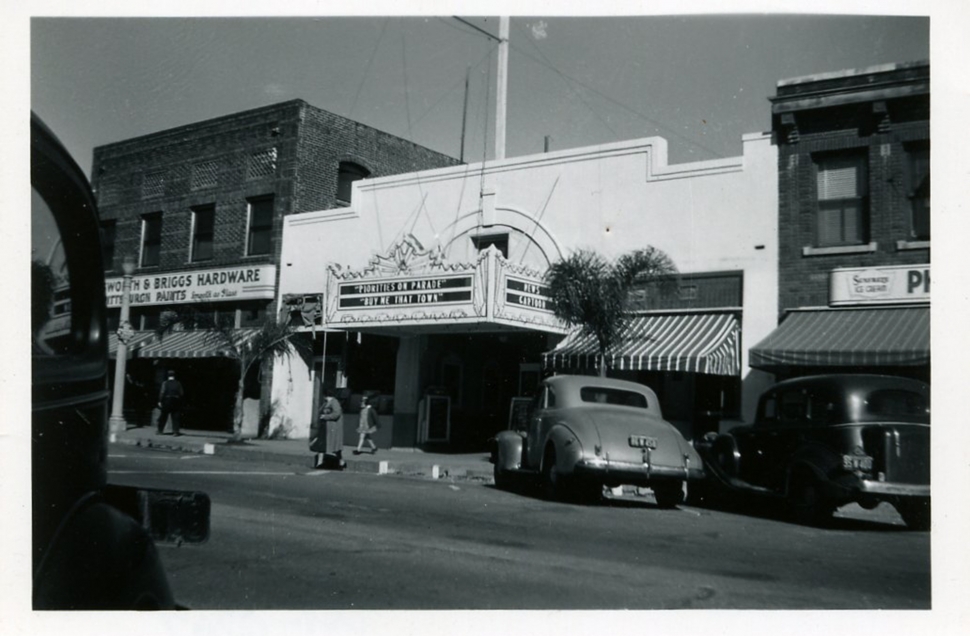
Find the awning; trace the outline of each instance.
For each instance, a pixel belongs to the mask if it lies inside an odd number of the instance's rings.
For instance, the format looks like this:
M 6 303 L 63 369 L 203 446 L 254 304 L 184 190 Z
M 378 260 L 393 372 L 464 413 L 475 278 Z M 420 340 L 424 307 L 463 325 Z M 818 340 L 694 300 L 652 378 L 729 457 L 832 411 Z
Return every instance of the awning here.
M 620 333 L 616 344 L 606 352 L 606 364 L 608 368 L 620 370 L 676 371 L 733 376 L 740 375 L 739 345 L 740 331 L 738 320 L 732 313 L 693 313 L 689 314 L 654 314 L 629 317 Z M 544 366 L 559 370 L 595 368 L 598 346 L 594 337 L 581 335 L 575 330 L 553 350 L 544 354 Z
M 136 331 L 127 345 L 127 358 L 137 357 L 138 348 L 148 342 L 154 337 L 154 331 Z M 117 356 L 118 341 L 117 332 L 111 331 L 108 340 L 109 357 L 113 359 Z
M 791 312 L 773 332 L 750 350 L 750 367 L 767 370 L 783 367 L 916 366 L 930 364 L 930 310 L 928 306 L 913 307 L 878 307 L 801 310 Z
M 217 332 L 208 330 L 172 331 L 160 337 L 153 331 L 138 331 L 129 344 L 130 358 L 207 358 L 228 356 L 228 347 L 225 341 Z M 115 356 L 117 348 L 117 335 L 112 333 L 109 338 L 109 355 Z M 236 330 L 242 337 L 249 338 L 258 333 L 258 328 Z

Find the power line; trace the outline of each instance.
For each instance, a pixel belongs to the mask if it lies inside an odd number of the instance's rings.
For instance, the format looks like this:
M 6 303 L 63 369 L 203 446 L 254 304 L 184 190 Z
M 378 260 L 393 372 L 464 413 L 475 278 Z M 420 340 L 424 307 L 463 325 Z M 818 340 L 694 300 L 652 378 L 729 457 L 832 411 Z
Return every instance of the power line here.
M 380 46 L 389 20 L 386 17 L 382 23 L 381 30 L 377 41 L 366 66 L 348 115 L 352 117 L 354 111 L 363 87 Z
M 576 84 L 598 95 L 604 99 L 624 109 L 651 124 L 690 144 L 707 151 L 718 157 L 723 157 L 722 153 L 697 142 L 687 137 L 666 125 L 654 120 L 631 107 L 587 84 L 569 76 L 556 68 L 545 56 L 539 48 L 526 34 L 526 40 L 530 42 L 543 59 L 539 60 L 517 46 L 510 45 L 513 49 L 537 63 L 548 68 L 565 80 Z M 584 104 L 596 115 L 595 111 L 584 101 Z

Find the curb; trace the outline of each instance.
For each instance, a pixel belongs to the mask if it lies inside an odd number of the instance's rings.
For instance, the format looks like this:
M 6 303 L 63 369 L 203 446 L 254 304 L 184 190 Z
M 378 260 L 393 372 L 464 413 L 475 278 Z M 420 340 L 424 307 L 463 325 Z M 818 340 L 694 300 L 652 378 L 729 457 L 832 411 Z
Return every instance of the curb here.
M 270 461 L 312 470 L 313 454 L 308 451 L 306 455 L 263 450 L 251 446 L 247 447 L 245 442 L 237 444 L 198 442 L 176 442 L 171 439 L 116 439 L 111 444 L 203 454 L 216 455 L 223 458 L 263 461 Z M 412 477 L 418 476 L 433 479 L 473 479 L 491 481 L 493 477 L 492 468 L 482 469 L 429 465 L 425 462 L 405 461 L 363 461 L 345 457 L 346 472 Z M 387 467 L 382 472 L 382 464 Z

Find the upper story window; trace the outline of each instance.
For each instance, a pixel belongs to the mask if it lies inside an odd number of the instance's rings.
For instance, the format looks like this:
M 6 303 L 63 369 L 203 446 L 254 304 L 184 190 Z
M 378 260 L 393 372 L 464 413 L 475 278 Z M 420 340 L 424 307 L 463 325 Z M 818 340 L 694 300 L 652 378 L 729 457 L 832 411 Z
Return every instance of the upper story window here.
M 215 204 L 209 204 L 192 208 L 192 235 L 190 261 L 195 262 L 211 260 L 213 256 Z
M 345 206 L 349 206 L 351 202 L 352 183 L 370 176 L 370 171 L 360 165 L 350 162 L 341 162 L 339 165 L 337 191 L 337 203 Z
M 105 270 L 112 270 L 115 251 L 116 220 L 103 220 L 100 229 L 102 250 L 103 266 Z
M 158 266 L 160 261 L 160 254 L 162 230 L 162 212 L 156 212 L 148 214 L 142 216 L 142 239 L 141 244 L 140 267 Z
M 249 209 L 246 251 L 247 256 L 263 255 L 272 254 L 272 238 L 274 207 L 274 197 L 272 195 L 249 199 L 248 204 Z
M 500 251 L 504 258 L 508 258 L 509 244 L 509 236 L 506 232 L 502 234 L 495 234 L 470 237 L 477 251 L 482 251 L 493 245 Z
M 867 158 L 862 154 L 820 157 L 816 163 L 817 185 L 817 229 L 816 242 L 818 247 L 846 246 L 865 244 L 868 240 L 868 181 Z
M 910 238 L 916 240 L 930 240 L 930 157 L 928 144 L 920 144 L 907 148 L 907 196 L 910 202 L 911 222 L 910 230 L 911 234 Z

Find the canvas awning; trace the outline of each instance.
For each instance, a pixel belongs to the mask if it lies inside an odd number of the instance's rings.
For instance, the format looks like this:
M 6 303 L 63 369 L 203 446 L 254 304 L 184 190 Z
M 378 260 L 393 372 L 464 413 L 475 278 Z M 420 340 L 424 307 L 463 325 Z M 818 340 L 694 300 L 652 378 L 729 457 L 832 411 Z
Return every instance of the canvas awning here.
M 874 307 L 803 310 L 792 311 L 774 331 L 750 350 L 750 367 L 771 370 L 783 367 L 917 366 L 930 364 L 930 311 L 928 306 L 906 307 Z
M 654 314 L 634 316 L 628 318 L 620 333 L 616 344 L 606 352 L 606 364 L 608 368 L 620 370 L 677 371 L 732 376 L 740 375 L 739 343 L 741 326 L 733 313 L 690 313 L 686 314 Z M 563 371 L 595 368 L 598 347 L 594 336 L 581 336 L 577 330 L 564 339 L 555 349 L 544 354 L 545 367 Z
M 228 355 L 226 342 L 216 332 L 208 330 L 172 331 L 160 337 L 153 331 L 138 331 L 128 345 L 131 358 L 204 358 L 223 357 Z M 117 336 L 113 332 L 109 337 L 109 355 L 115 357 L 117 349 Z M 238 333 L 244 337 L 252 337 L 259 329 L 239 329 Z

